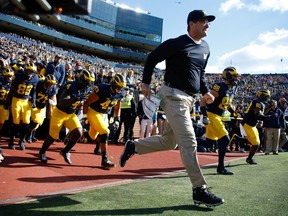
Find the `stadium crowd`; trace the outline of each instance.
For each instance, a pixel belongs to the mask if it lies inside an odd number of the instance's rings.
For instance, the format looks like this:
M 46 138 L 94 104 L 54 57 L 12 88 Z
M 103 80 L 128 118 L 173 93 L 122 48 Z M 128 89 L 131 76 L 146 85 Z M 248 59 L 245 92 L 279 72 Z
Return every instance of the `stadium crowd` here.
M 1 112 L 0 131 L 3 127 L 4 123 L 12 122 L 11 114 L 3 114 L 7 105 L 6 97 L 12 82 L 11 78 L 21 71 L 26 72 L 30 70 L 37 75 L 39 80 L 57 85 L 58 90 L 68 82 L 76 80 L 85 71 L 92 73 L 95 78 L 92 84 L 96 86 L 102 83 L 109 84 L 115 75 L 119 74 L 125 78 L 126 87 L 123 88 L 126 92 L 121 103 L 121 118 L 119 123 L 120 127 L 111 127 L 116 125 L 114 124 L 109 126 L 110 131 L 109 140 L 113 143 L 125 142 L 129 139 L 133 139 L 150 135 L 162 133 L 165 120 L 165 113 L 159 108 L 157 115 L 150 123 L 148 133 L 133 133 L 135 123 L 137 116 L 141 125 L 142 118 L 146 125 L 147 121 L 141 108 L 141 90 L 140 86 L 142 74 L 140 67 L 120 68 L 113 67 L 114 62 L 110 62 L 100 58 L 71 50 L 66 50 L 40 41 L 10 33 L 0 33 L 1 52 L 0 55 L 0 81 L 1 87 L 0 110 Z M 241 136 L 239 126 L 244 113 L 249 104 L 255 97 L 257 91 L 264 88 L 270 91 L 271 95 L 268 107 L 277 106 L 284 115 L 287 104 L 288 93 L 287 89 L 288 83 L 288 74 L 241 74 L 241 79 L 238 87 L 238 91 L 233 100 L 233 104 L 236 108 L 238 117 L 236 118 L 228 114 L 228 119 L 224 120 L 231 137 L 235 133 Z M 214 146 L 207 146 L 205 142 L 205 127 L 201 121 L 200 105 L 195 107 L 194 111 L 191 115 L 195 124 L 195 129 L 199 143 L 198 151 L 217 151 L 217 144 Z M 283 135 L 278 141 L 277 147 L 273 147 L 273 153 L 276 154 L 281 151 L 287 151 L 287 124 L 279 126 Z M 270 153 L 265 146 L 267 138 L 264 134 L 264 128 L 271 127 L 275 127 L 259 121 L 258 127 L 261 137 L 261 144 L 259 150 L 264 151 L 266 155 Z M 158 88 L 162 85 L 164 72 L 160 71 L 154 75 L 151 86 L 153 91 L 157 96 Z M 41 128 L 41 124 L 47 123 L 51 117 L 51 111 L 45 113 L 45 121 L 40 123 L 35 129 L 40 131 L 35 134 L 40 138 L 45 138 L 49 133 Z M 249 148 L 248 144 L 243 142 L 237 143 L 235 140 L 231 139 L 229 150 L 235 150 L 243 152 Z M 29 133 L 29 138 L 25 132 L 20 138 L 20 149 L 25 150 L 24 140 L 27 142 L 34 142 L 37 140 L 34 134 Z M 206 74 L 207 83 L 212 87 L 213 83 L 222 81 L 222 74 Z M 68 133 L 62 129 L 63 135 L 58 138 L 63 141 Z M 79 141 L 90 140 L 86 132 Z M 100 150 L 97 144 L 94 153 L 98 154 Z M 120 133 L 121 128 L 125 131 L 121 140 Z M 84 132 L 86 127 L 85 122 L 80 119 L 83 124 Z M 24 123 L 31 126 L 32 120 Z M 8 143 L 9 148 L 14 148 L 12 143 Z M 109 118 L 111 117 L 111 110 L 108 114 Z M 53 102 L 49 101 L 49 104 L 53 106 Z M 33 71 L 33 65 L 35 65 L 35 71 Z M 2 130 L 1 135 L 6 134 Z M 47 75 L 53 74 L 52 78 Z M 10 106 L 15 106 L 13 102 Z M 123 123 L 125 127 L 121 127 Z

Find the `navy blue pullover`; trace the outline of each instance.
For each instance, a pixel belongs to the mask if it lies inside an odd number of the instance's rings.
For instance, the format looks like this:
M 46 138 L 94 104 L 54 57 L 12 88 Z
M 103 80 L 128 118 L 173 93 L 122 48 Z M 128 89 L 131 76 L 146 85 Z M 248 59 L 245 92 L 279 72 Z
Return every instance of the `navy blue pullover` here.
M 142 82 L 146 84 L 150 84 L 153 71 L 156 65 L 161 61 L 166 60 L 166 70 L 164 78 L 164 81 L 168 82 L 172 84 L 177 88 L 191 92 L 196 93 L 201 92 L 203 95 L 209 91 L 206 83 L 204 74 L 206 65 L 210 55 L 210 50 L 208 45 L 206 41 L 202 40 L 200 44 L 196 44 L 188 35 L 182 35 L 176 38 L 167 40 L 161 44 L 153 51 L 148 55 L 144 68 L 143 77 Z

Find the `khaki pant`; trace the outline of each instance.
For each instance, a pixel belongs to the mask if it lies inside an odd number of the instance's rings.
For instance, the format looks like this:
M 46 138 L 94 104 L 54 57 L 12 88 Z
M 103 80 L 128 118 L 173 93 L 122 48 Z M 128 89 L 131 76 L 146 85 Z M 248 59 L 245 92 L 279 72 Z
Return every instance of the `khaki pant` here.
M 283 148 L 283 147 L 288 141 L 288 137 L 285 131 L 281 131 L 280 135 L 279 148 Z
M 278 152 L 279 144 L 280 135 L 281 129 L 279 128 L 266 128 L 264 129 L 265 135 L 265 153 L 268 153 L 272 151 L 274 152 Z
M 161 99 L 161 106 L 165 113 L 168 121 L 162 135 L 149 137 L 135 141 L 136 149 L 138 154 L 145 154 L 158 151 L 171 150 L 175 148 L 177 144 L 179 148 L 182 161 L 185 167 L 193 187 L 199 187 L 206 184 L 206 182 L 201 171 L 198 161 L 197 152 L 197 143 L 195 134 L 192 122 L 190 113 L 193 107 L 196 100 L 184 92 L 180 90 L 163 85 L 159 91 L 159 95 Z

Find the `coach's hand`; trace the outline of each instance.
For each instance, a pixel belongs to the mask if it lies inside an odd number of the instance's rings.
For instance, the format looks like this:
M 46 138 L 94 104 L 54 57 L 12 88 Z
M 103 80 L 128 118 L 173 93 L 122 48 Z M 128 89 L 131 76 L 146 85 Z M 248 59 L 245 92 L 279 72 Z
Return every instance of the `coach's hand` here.
M 207 92 L 203 97 L 205 98 L 206 104 L 210 104 L 213 103 L 214 99 L 215 99 L 214 95 L 209 92 Z

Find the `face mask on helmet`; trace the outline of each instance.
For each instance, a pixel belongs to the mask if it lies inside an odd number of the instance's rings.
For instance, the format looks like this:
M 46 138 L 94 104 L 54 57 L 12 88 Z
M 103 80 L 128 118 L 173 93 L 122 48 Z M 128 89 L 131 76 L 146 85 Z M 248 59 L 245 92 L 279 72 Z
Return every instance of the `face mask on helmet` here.
M 54 75 L 50 74 L 46 76 L 45 81 L 47 88 L 51 88 L 53 86 L 57 84 L 57 81 Z
M 123 87 L 127 86 L 126 85 L 125 81 L 123 76 L 119 74 L 117 74 L 111 79 L 110 84 L 111 86 L 113 91 L 117 93 L 120 93 Z
M 269 99 L 271 95 L 269 90 L 259 90 L 258 92 L 257 90 L 256 96 L 263 102 L 267 102 Z
M 5 80 L 7 83 L 11 83 L 13 79 L 14 75 L 14 73 L 11 69 L 7 68 L 3 70 L 3 76 Z
M 83 70 L 80 75 L 79 79 L 80 83 L 83 87 L 89 87 L 93 85 L 95 80 L 95 76 L 94 73 L 87 70 Z
M 45 76 L 41 74 L 39 74 L 38 77 L 40 81 L 44 81 L 45 80 Z
M 29 80 L 35 75 L 36 71 L 36 66 L 33 64 L 29 63 L 25 66 L 24 71 L 25 73 L 28 80 Z
M 238 85 L 239 79 L 240 77 L 236 69 L 237 68 L 232 67 L 228 67 L 224 69 L 222 75 L 223 79 L 227 81 L 230 85 L 234 86 Z

